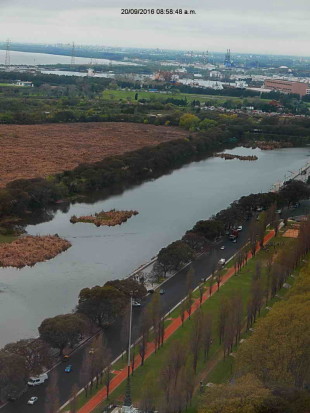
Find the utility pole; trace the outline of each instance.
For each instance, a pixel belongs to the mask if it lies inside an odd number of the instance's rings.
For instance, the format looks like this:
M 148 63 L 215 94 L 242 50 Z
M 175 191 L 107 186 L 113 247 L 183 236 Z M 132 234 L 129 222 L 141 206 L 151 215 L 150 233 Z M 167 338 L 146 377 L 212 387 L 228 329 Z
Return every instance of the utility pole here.
M 127 363 L 128 371 L 128 377 L 130 376 L 131 358 L 130 352 L 131 350 L 131 345 L 132 327 L 132 295 L 130 298 L 130 309 L 129 326 L 129 330 L 128 347 L 128 365 Z
M 131 397 L 130 378 L 131 357 L 130 356 L 131 345 L 132 325 L 132 296 L 131 294 L 130 301 L 130 310 L 129 327 L 128 348 L 128 355 L 127 376 L 127 380 L 126 389 L 122 411 L 124 413 L 131 413 L 133 410 Z
M 73 41 L 72 45 L 71 58 L 71 65 L 70 63 L 71 69 L 75 64 L 75 53 L 76 55 L 75 48 L 75 44 Z
M 5 62 L 5 66 L 6 68 L 10 66 L 10 41 L 11 40 L 7 39 L 6 47 Z

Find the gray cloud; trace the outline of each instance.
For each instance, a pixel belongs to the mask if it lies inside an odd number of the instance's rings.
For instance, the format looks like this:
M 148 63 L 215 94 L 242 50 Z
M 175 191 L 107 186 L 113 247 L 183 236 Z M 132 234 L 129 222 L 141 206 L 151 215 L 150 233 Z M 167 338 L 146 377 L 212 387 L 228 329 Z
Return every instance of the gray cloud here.
M 308 40 L 310 36 L 310 0 L 262 0 L 258 1 L 240 0 L 76 0 L 0 0 L 0 41 L 10 37 L 13 41 L 46 42 L 69 42 L 74 40 L 78 43 L 89 44 L 102 44 L 116 46 L 127 46 L 221 50 L 230 47 L 238 52 L 247 51 L 310 55 Z M 183 8 L 196 10 L 196 16 L 120 15 L 120 8 Z

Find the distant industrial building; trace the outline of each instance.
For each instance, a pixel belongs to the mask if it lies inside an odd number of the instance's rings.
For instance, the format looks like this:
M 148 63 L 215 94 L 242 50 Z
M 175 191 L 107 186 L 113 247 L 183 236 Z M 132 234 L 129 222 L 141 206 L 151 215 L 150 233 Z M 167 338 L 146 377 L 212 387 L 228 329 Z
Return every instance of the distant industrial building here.
M 295 94 L 297 94 L 301 96 L 306 96 L 304 95 L 310 94 L 310 85 L 307 83 L 293 81 L 278 79 L 266 79 L 264 82 L 264 88 L 272 90 L 280 91 L 284 93 Z

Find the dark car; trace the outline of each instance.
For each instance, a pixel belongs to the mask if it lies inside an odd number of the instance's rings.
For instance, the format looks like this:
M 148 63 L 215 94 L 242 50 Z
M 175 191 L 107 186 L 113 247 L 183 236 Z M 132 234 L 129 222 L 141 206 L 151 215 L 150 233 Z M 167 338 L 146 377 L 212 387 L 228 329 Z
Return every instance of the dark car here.
M 152 294 L 156 291 L 154 289 L 150 289 L 147 291 L 149 294 Z

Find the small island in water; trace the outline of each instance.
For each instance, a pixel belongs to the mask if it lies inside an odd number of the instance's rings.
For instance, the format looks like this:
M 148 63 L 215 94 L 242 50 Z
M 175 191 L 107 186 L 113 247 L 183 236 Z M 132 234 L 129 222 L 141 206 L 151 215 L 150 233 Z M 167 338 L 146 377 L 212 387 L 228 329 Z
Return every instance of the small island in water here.
M 88 223 L 92 223 L 99 227 L 104 225 L 107 226 L 112 226 L 119 225 L 125 222 L 132 216 L 138 214 L 138 211 L 133 210 L 127 211 L 118 211 L 114 209 L 108 211 L 102 211 L 93 215 L 83 216 L 77 217 L 74 215 L 70 218 L 70 222 L 73 223 L 81 222 Z
M 213 156 L 217 157 L 224 158 L 222 159 L 229 160 L 236 159 L 249 161 L 253 161 L 258 159 L 259 158 L 255 155 L 249 155 L 245 156 L 237 155 L 226 153 L 217 153 Z
M 45 261 L 54 258 L 55 256 L 71 247 L 71 242 L 61 238 L 57 235 L 37 236 L 22 236 L 12 242 L 0 244 L 0 267 L 11 267 L 21 268 L 25 266 L 32 266 L 37 263 Z

